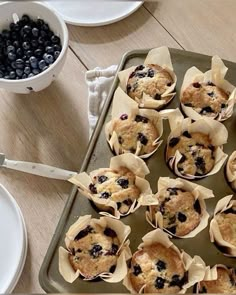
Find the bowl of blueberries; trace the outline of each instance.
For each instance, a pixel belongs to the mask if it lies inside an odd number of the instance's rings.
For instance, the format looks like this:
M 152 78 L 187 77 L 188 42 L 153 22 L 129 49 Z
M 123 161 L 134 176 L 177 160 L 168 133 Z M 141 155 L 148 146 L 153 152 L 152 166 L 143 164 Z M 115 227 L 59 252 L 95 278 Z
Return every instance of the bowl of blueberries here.
M 15 1 L 11 2 L 4 2 L 0 4 L 0 87 L 15 93 L 28 93 L 32 91 L 39 91 L 50 85 L 60 72 L 64 64 L 68 47 L 68 31 L 64 21 L 59 15 L 46 5 L 38 2 L 24 1 Z

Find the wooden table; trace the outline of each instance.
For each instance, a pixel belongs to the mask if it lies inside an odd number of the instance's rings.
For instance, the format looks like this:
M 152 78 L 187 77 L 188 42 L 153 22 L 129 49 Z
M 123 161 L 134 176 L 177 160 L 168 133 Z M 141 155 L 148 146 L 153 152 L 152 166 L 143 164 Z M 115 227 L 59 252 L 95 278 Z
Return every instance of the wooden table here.
M 179 0 L 159 0 L 145 3 L 138 11 L 124 20 L 114 24 L 102 27 L 91 28 L 68 26 L 70 34 L 70 46 L 65 66 L 58 79 L 47 89 L 39 93 L 33 93 L 29 95 L 18 95 L 0 90 L 1 101 L 0 116 L 0 151 L 4 153 L 11 159 L 39 162 L 71 170 L 78 170 L 81 164 L 88 145 L 87 88 L 84 77 L 86 71 L 97 66 L 105 67 L 112 64 L 117 64 L 124 52 L 132 49 L 158 47 L 164 45 L 211 55 L 217 54 L 222 57 L 236 62 L 235 46 L 236 34 L 236 20 L 234 16 L 236 5 L 235 0 Z M 22 210 L 27 225 L 29 248 L 25 266 L 21 277 L 14 291 L 18 293 L 43 293 L 38 281 L 39 269 L 71 188 L 70 184 L 66 182 L 43 178 L 9 170 L 1 169 L 1 182 L 14 196 Z

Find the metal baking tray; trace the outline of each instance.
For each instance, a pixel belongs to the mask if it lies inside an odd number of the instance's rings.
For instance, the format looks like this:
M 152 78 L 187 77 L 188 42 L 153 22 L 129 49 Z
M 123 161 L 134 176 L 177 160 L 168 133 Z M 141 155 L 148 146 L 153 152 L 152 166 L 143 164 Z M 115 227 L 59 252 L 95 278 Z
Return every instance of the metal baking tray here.
M 46 292 L 58 293 L 127 293 L 126 288 L 122 284 L 122 282 L 113 284 L 102 281 L 84 281 L 79 278 L 71 284 L 64 281 L 58 270 L 58 250 L 59 246 L 65 246 L 64 243 L 65 234 L 69 228 L 77 219 L 80 215 L 90 214 L 94 217 L 99 217 L 99 215 L 91 205 L 90 201 L 79 193 L 78 194 L 77 190 L 74 186 L 68 199 L 52 240 L 40 270 L 39 276 L 39 280 L 42 287 Z M 92 171 L 98 168 L 108 167 L 110 159 L 113 155 L 106 141 L 104 133 L 104 124 L 110 120 L 110 113 L 113 95 L 118 83 L 118 77 L 116 76 L 113 84 L 92 138 L 82 166 L 81 171 Z M 179 248 L 184 250 L 192 256 L 196 255 L 200 255 L 207 265 L 212 265 L 221 263 L 231 267 L 235 266 L 235 259 L 224 256 L 209 239 L 209 225 L 206 229 L 199 233 L 196 237 L 188 239 L 173 239 L 174 244 Z M 177 86 L 177 95 L 167 108 L 174 108 L 179 107 L 179 102 L 178 97 L 184 74 L 188 68 L 195 66 L 204 72 L 210 68 L 211 57 L 190 52 L 174 49 L 170 49 L 173 66 L 178 79 Z M 154 193 L 157 191 L 157 181 L 160 176 L 175 177 L 165 162 L 164 155 L 167 137 L 170 131 L 167 122 L 164 122 L 164 133 L 162 138 L 164 141 L 156 153 L 149 158 L 146 162 L 150 170 L 150 174 L 146 177 L 150 183 Z M 223 167 L 217 174 L 197 181 L 201 185 L 214 190 L 215 198 L 206 200 L 207 209 L 212 218 L 215 206 L 218 200 L 223 197 L 233 193 L 225 179 Z M 146 208 L 138 208 L 136 212 L 121 219 L 124 223 L 130 225 L 132 230 L 130 235 L 131 247 L 132 253 L 136 250 L 138 245 L 141 243 L 141 239 L 145 234 L 153 229 L 148 223 L 145 218 L 145 212 Z M 118 71 L 134 65 L 142 64 L 149 50 L 137 50 L 126 53 L 123 57 L 119 66 Z M 224 150 L 227 154 L 231 154 L 236 148 L 236 115 L 234 111 L 233 116 L 224 123 L 229 132 L 229 136 L 228 143 L 224 146 Z M 236 64 L 231 62 L 225 61 L 226 66 L 229 68 L 226 78 L 234 85 L 236 85 Z

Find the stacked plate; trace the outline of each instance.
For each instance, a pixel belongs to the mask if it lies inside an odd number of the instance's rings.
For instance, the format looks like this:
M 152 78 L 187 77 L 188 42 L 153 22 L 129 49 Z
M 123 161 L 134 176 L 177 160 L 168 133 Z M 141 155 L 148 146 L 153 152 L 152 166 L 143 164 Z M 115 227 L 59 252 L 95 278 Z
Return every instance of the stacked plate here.
M 0 184 L 0 237 L 1 241 L 0 246 L 0 293 L 11 293 L 16 285 L 19 278 L 23 269 L 26 257 L 27 249 L 27 234 L 24 220 L 20 209 L 15 200 L 7 190 Z

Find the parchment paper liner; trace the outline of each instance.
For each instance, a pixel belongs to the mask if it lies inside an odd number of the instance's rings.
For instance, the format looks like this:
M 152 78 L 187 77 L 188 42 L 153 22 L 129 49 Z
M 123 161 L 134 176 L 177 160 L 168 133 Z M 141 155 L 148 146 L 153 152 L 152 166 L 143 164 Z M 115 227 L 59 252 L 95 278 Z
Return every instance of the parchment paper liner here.
M 229 195 L 219 200 L 216 206 L 214 213 L 214 218 L 211 220 L 210 225 L 209 234 L 210 232 L 210 238 L 211 242 L 216 244 L 216 245 L 220 247 L 220 249 L 224 255 L 231 257 L 236 257 L 236 246 L 235 246 L 224 240 L 219 229 L 217 221 L 215 220 L 215 216 L 220 213 L 222 213 L 227 210 L 231 208 L 236 206 L 236 200 L 231 200 L 233 196 L 234 195 Z
M 186 129 L 189 133 L 196 132 L 200 132 L 209 135 L 212 145 L 216 147 L 215 152 L 215 164 L 212 170 L 208 173 L 202 176 L 198 176 L 180 173 L 177 166 L 182 157 L 181 153 L 177 150 L 174 157 L 168 159 L 166 151 L 166 160 L 170 168 L 174 171 L 176 175 L 186 179 L 198 179 L 206 177 L 214 174 L 218 172 L 224 163 L 228 155 L 223 152 L 222 144 L 227 143 L 228 136 L 228 132 L 225 126 L 221 123 L 217 121 L 210 118 L 204 117 L 192 123 L 190 118 L 184 118 L 179 109 L 175 111 L 166 112 L 166 117 L 168 117 L 171 131 L 169 136 L 167 140 L 167 147 L 169 142 L 172 137 L 177 137 L 181 135 Z
M 189 288 L 199 281 L 203 279 L 205 272 L 205 265 L 201 257 L 197 256 L 192 257 L 182 250 L 181 252 L 170 240 L 167 234 L 160 229 L 155 229 L 147 234 L 142 238 L 143 242 L 138 246 L 138 250 L 142 249 L 144 246 L 148 246 L 156 243 L 160 243 L 168 248 L 172 248 L 176 252 L 183 262 L 185 271 L 188 271 L 188 281 L 179 292 L 181 294 L 185 293 L 188 288 Z M 137 293 L 133 288 L 131 282 L 129 278 L 129 271 L 127 275 L 124 279 L 123 284 L 131 293 Z M 140 289 L 139 293 L 141 293 L 145 287 L 145 285 Z
M 177 79 L 176 75 L 173 71 L 173 68 L 169 51 L 167 47 L 161 47 L 150 50 L 144 62 L 144 65 L 152 64 L 156 64 L 160 66 L 168 72 L 172 78 L 174 83 L 160 96 L 163 98 L 170 98 L 166 101 L 165 99 L 155 100 L 150 96 L 144 93 L 141 102 L 138 98 L 136 100 L 140 108 L 144 108 L 159 109 L 170 102 L 174 97 L 176 93 L 175 90 Z M 125 93 L 127 97 L 129 97 L 126 93 L 127 82 L 131 73 L 133 72 L 138 65 L 129 68 L 118 73 L 118 75 L 120 82 L 120 86 Z
M 127 266 L 126 261 L 132 256 L 129 246 L 130 241 L 127 238 L 131 231 L 130 226 L 124 225 L 121 221 L 112 219 L 108 217 L 102 217 L 99 219 L 91 218 L 91 215 L 86 215 L 81 217 L 71 226 L 66 234 L 65 242 L 67 250 L 62 247 L 59 248 L 59 272 L 67 282 L 71 283 L 77 279 L 81 274 L 83 277 L 83 273 L 78 270 L 75 272 L 68 259 L 70 241 L 73 241 L 77 234 L 88 225 L 98 224 L 104 228 L 109 227 L 115 231 L 120 242 L 120 246 L 117 253 L 118 253 L 117 265 L 114 273 L 102 273 L 95 277 L 91 278 L 84 278 L 84 280 L 92 280 L 98 277 L 109 283 L 115 283 L 120 281 L 124 278 L 127 273 Z
M 157 184 L 157 192 L 155 196 L 157 200 L 162 191 L 168 188 L 180 188 L 184 190 L 192 193 L 196 201 L 198 198 L 199 202 L 202 216 L 201 215 L 201 220 L 198 226 L 189 233 L 183 236 L 175 235 L 167 230 L 168 229 L 163 228 L 163 214 L 159 211 L 155 213 L 155 220 L 153 220 L 152 215 L 153 206 L 149 206 L 149 211 L 146 211 L 146 218 L 149 223 L 155 228 L 160 228 L 162 229 L 172 236 L 183 238 L 191 238 L 195 236 L 205 228 L 207 227 L 208 223 L 209 215 L 206 209 L 205 199 L 213 198 L 214 196 L 213 191 L 202 186 L 180 178 L 172 179 L 168 177 L 160 177 Z
M 145 117 L 149 119 L 152 123 L 156 129 L 158 133 L 158 137 L 154 140 L 152 144 L 155 148 L 151 153 L 145 154 L 140 155 L 142 145 L 138 140 L 135 155 L 136 155 L 142 158 L 146 158 L 151 156 L 158 149 L 162 142 L 159 140 L 163 133 L 163 128 L 162 117 L 155 110 L 141 109 L 138 108 L 138 104 L 132 99 L 125 94 L 119 86 L 114 95 L 112 111 L 112 116 L 111 121 L 106 124 L 105 129 L 105 135 L 111 149 L 114 150 L 117 155 L 128 152 L 130 152 L 123 149 L 119 143 L 117 134 L 114 130 L 114 126 L 115 120 L 119 119 L 122 114 L 127 114 L 130 119 L 130 117 L 135 118 L 136 115 L 140 115 Z
M 228 159 L 226 166 L 226 175 L 227 179 L 231 186 L 234 191 L 236 191 L 236 165 L 233 165 L 233 167 L 231 167 L 231 162 L 233 162 L 236 158 L 236 151 L 234 151 L 230 156 Z M 234 169 L 231 169 L 232 168 Z
M 222 264 L 217 264 L 210 268 L 210 266 L 207 266 L 205 271 L 205 275 L 203 279 L 203 281 L 210 281 L 217 280 L 218 277 L 217 272 L 217 268 L 224 268 L 230 274 L 234 272 L 234 270 L 233 268 L 229 268 Z M 196 287 L 196 291 L 197 295 L 199 293 L 200 283 L 201 282 L 198 282 Z
M 190 68 L 186 73 L 183 82 L 180 93 L 180 103 L 184 91 L 189 85 L 195 82 L 203 83 L 212 82 L 217 86 L 224 90 L 228 94 L 230 94 L 226 104 L 228 105 L 226 108 L 222 109 L 220 113 L 216 115 L 213 114 L 212 118 L 213 118 L 219 121 L 223 121 L 229 118 L 233 114 L 233 110 L 236 98 L 236 88 L 226 80 L 224 78 L 228 70 L 219 56 L 212 56 L 211 70 L 204 73 L 195 67 Z M 206 116 L 203 116 L 196 111 L 191 107 L 186 106 L 181 102 L 181 107 L 184 113 L 193 120 L 197 120 Z
M 114 210 L 114 214 L 106 212 L 100 212 L 101 215 L 104 215 L 119 219 L 121 216 L 125 216 L 137 210 L 141 206 L 140 202 L 144 202 L 145 199 L 152 200 L 152 191 L 149 182 L 143 178 L 150 172 L 147 166 L 143 160 L 136 156 L 130 153 L 119 155 L 111 158 L 110 163 L 110 169 L 117 169 L 120 167 L 125 167 L 127 168 L 136 175 L 135 180 L 135 184 L 139 189 L 141 193 L 139 198 L 131 206 L 129 210 L 126 214 L 122 214 L 118 211 L 116 202 L 109 199 L 103 199 L 98 197 L 89 190 L 89 186 L 92 182 L 93 176 L 97 174 L 105 168 L 103 168 L 93 171 L 89 175 L 85 172 L 76 175 L 69 179 L 69 181 L 78 186 L 79 191 L 86 197 L 93 202 L 99 207 L 103 206 L 107 208 L 107 210 L 112 209 Z

